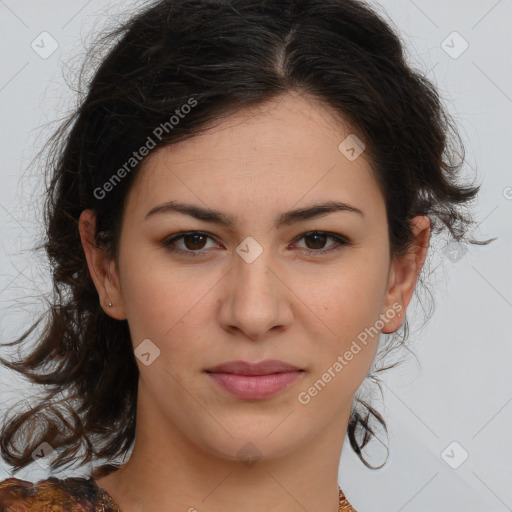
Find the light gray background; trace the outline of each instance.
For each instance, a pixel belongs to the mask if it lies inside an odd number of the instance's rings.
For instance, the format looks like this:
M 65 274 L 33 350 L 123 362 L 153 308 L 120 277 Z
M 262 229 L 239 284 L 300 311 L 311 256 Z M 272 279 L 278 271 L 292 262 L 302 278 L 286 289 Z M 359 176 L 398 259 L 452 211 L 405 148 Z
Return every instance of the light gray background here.
M 500 237 L 487 247 L 469 247 L 467 252 L 447 251 L 439 241 L 431 260 L 435 313 L 428 326 L 414 325 L 415 311 L 422 309 L 416 299 L 408 313 L 413 329 L 410 346 L 421 364 L 409 355 L 402 365 L 383 376 L 384 404 L 376 403 L 388 423 L 390 456 L 383 469 L 371 471 L 361 464 L 346 440 L 340 466 L 340 485 L 358 512 L 449 512 L 512 511 L 512 337 L 509 330 L 512 313 L 512 176 L 510 153 L 512 137 L 512 0 L 433 0 L 387 0 L 373 4 L 383 9 L 399 29 L 414 67 L 423 70 L 438 86 L 446 104 L 457 121 L 467 149 L 467 172 L 484 183 L 475 210 L 479 225 L 474 234 L 481 238 Z M 62 77 L 63 68 L 73 84 L 72 72 L 80 62 L 93 25 L 107 21 L 106 14 L 122 11 L 137 3 L 93 0 L 55 0 L 49 3 L 32 0 L 0 0 L 0 33 L 2 52 L 0 67 L 1 150 L 0 225 L 0 342 L 10 340 L 28 326 L 43 306 L 37 296 L 50 287 L 47 262 L 29 251 L 41 229 L 41 179 L 37 168 L 26 168 L 50 133 L 43 125 L 65 115 L 74 98 Z M 36 392 L 4 368 L 0 368 L 0 400 L 4 406 Z M 46 30 L 60 45 L 46 60 L 36 53 L 30 46 Z M 31 480 L 47 477 L 47 473 L 34 463 L 14 476 Z M 377 466 L 386 454 L 378 442 L 372 442 L 366 454 Z M 86 468 L 54 474 L 60 476 L 86 474 Z M 0 479 L 10 476 L 8 467 L 0 462 Z M 469 456 L 461 465 L 465 451 Z M 469 47 L 459 56 L 466 43 Z

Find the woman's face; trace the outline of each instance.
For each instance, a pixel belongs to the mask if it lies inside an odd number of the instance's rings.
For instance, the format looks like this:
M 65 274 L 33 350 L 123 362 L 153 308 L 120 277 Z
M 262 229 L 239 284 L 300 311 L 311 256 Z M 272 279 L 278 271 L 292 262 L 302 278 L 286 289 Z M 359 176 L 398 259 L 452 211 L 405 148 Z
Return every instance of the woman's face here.
M 355 393 L 368 372 L 378 347 L 378 331 L 397 330 L 412 292 L 413 274 L 390 259 L 385 203 L 364 152 L 349 136 L 352 132 L 314 99 L 288 94 L 257 108 L 240 111 L 209 131 L 149 155 L 126 200 L 114 284 L 105 300 L 115 303 L 107 312 L 118 319 L 127 318 L 140 372 L 138 425 L 156 425 L 206 452 L 227 459 L 241 459 L 244 453 L 271 458 L 283 455 L 310 441 L 331 436 L 333 442 L 342 443 Z M 213 374 L 208 370 L 231 361 L 258 362 L 275 359 L 300 369 L 266 377 L 280 368 L 256 369 L 254 376 L 240 375 L 242 370 L 232 367 Z M 346 209 L 316 210 L 312 207 L 335 203 L 346 204 Z M 172 209 L 171 202 L 186 206 L 195 216 Z M 185 237 L 177 238 L 183 232 L 198 232 Z

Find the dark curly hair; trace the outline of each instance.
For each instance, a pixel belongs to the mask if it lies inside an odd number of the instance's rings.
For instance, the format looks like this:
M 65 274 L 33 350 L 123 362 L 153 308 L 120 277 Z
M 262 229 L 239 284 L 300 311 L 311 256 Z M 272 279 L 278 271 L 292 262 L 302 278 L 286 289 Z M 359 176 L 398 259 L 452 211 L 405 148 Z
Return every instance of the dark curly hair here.
M 409 66 L 396 29 L 366 3 L 358 0 L 158 0 L 139 8 L 135 14 L 96 40 L 80 73 L 78 104 L 40 152 L 46 152 L 45 237 L 38 250 L 45 248 L 52 269 L 53 287 L 47 311 L 20 337 L 5 347 L 26 341 L 38 325 L 44 326 L 28 354 L 17 362 L 0 359 L 4 365 L 45 388 L 45 397 L 25 412 L 19 412 L 3 424 L 0 443 L 2 458 L 17 471 L 32 462 L 32 451 L 44 440 L 60 452 L 51 465 L 52 470 L 77 459 L 85 442 L 82 464 L 101 457 L 111 461 L 130 450 L 134 441 L 138 374 L 127 321 L 118 321 L 104 313 L 88 269 L 77 225 L 82 210 L 91 209 L 96 213 L 96 242 L 116 260 L 125 199 L 144 158 L 109 190 L 107 200 L 98 192 L 152 135 L 158 133 L 153 142 L 159 147 L 189 138 L 240 109 L 259 104 L 292 90 L 320 101 L 343 119 L 365 143 L 375 177 L 385 198 L 391 253 L 402 256 L 413 242 L 410 220 L 417 215 L 429 215 L 435 234 L 446 230 L 453 241 L 485 244 L 468 236 L 472 220 L 468 206 L 481 187 L 462 183 L 460 173 L 464 160 L 463 143 L 432 82 Z M 367 467 L 362 451 L 374 434 L 371 415 L 386 429 L 385 419 L 365 399 L 355 396 L 347 433 L 352 447 Z M 377 373 L 399 364 L 378 366 L 392 350 L 405 346 L 410 327 L 406 319 L 400 330 L 388 337 L 368 379 L 380 385 Z M 194 102 L 177 124 L 169 120 Z M 106 464 L 99 469 L 108 472 L 120 467 L 116 464 Z

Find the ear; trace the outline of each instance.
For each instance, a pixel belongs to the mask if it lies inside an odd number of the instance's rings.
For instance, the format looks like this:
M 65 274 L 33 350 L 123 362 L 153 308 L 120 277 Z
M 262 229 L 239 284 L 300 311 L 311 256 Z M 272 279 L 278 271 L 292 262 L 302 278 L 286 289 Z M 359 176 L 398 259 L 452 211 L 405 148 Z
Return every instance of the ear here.
M 118 273 L 115 261 L 108 258 L 105 249 L 100 247 L 96 244 L 96 239 L 95 235 L 96 227 L 96 217 L 93 210 L 85 210 L 80 214 L 79 225 L 79 231 L 86 258 L 89 271 L 99 296 L 100 303 L 106 313 L 113 318 L 120 320 L 126 319 Z M 111 302 L 112 306 L 107 305 Z
M 407 307 L 412 297 L 417 280 L 424 263 L 429 243 L 431 231 L 431 222 L 428 216 L 416 216 L 411 221 L 411 227 L 413 232 L 414 238 L 410 248 L 405 255 L 393 258 L 391 262 L 389 272 L 384 314 L 386 318 L 391 317 L 390 311 L 397 312 L 391 318 L 387 320 L 382 332 L 388 334 L 396 331 L 400 326 L 404 319 Z

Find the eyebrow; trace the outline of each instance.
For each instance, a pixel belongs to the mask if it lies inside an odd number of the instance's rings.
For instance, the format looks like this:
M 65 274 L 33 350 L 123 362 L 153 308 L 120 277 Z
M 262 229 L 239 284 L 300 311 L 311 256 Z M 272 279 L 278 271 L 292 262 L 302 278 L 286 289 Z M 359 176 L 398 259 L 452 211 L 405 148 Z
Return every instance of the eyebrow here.
M 226 214 L 217 210 L 184 203 L 177 201 L 169 201 L 153 207 L 145 216 L 144 221 L 156 214 L 164 214 L 177 213 L 187 215 L 203 221 L 217 224 L 230 229 L 234 228 L 237 218 Z M 360 209 L 345 203 L 337 201 L 329 201 L 327 202 L 314 204 L 310 206 L 293 210 L 280 214 L 275 221 L 275 227 L 278 228 L 284 225 L 291 225 L 298 222 L 325 216 L 332 213 L 341 211 L 355 213 L 364 217 L 364 213 Z

